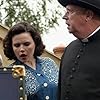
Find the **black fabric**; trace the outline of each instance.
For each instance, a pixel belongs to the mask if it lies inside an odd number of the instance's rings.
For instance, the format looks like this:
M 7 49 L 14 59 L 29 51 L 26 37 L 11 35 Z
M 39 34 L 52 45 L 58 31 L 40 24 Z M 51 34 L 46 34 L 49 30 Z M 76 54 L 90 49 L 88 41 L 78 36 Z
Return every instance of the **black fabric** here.
M 39 100 L 38 96 L 36 95 L 29 95 L 28 97 L 27 95 L 27 100 Z
M 62 58 L 60 69 L 59 80 L 59 89 L 58 93 L 59 95 L 59 99 L 57 100 L 100 100 L 100 31 L 97 32 L 97 33 L 90 37 L 88 42 L 81 42 L 80 40 L 76 40 L 71 43 L 66 49 Z
M 100 14 L 100 0 L 58 0 L 58 1 L 61 5 L 65 7 L 69 4 L 72 4 L 77 5 L 81 7 L 82 7 L 93 10 L 95 12 L 98 14 Z

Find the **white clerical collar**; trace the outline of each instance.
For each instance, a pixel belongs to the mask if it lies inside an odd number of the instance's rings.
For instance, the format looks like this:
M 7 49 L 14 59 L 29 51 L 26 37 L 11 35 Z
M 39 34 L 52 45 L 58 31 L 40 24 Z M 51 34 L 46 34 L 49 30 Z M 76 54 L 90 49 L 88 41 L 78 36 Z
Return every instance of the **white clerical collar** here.
M 88 38 L 95 34 L 99 29 L 100 31 L 100 26 L 97 28 L 96 29 L 93 33 L 92 31 L 92 34 L 91 34 L 87 37 L 83 39 L 82 38 L 82 42 L 88 42 Z

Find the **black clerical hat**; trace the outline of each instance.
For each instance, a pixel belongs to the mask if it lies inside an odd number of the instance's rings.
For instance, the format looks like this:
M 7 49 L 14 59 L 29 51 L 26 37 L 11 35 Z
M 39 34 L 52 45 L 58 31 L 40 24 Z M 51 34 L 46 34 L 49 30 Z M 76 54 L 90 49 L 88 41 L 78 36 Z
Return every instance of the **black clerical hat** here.
M 76 5 L 81 7 L 89 9 L 99 14 L 100 14 L 100 0 L 58 0 L 58 1 L 61 5 L 65 7 L 70 4 Z

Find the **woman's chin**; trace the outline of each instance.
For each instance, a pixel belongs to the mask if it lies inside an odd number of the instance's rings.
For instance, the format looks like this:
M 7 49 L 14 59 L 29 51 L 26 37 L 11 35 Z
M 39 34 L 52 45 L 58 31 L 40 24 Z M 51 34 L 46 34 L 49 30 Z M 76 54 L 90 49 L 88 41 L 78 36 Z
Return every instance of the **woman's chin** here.
M 24 63 L 28 61 L 25 59 L 20 59 L 20 61 Z

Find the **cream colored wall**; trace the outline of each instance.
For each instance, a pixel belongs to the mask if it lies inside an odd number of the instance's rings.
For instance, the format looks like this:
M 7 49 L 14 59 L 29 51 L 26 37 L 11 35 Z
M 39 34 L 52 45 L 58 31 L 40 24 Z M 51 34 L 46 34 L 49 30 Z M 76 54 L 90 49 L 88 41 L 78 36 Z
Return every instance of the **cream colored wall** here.
M 0 53 L 3 59 L 3 66 L 6 66 L 12 62 L 13 61 L 8 60 L 8 58 L 4 55 L 3 51 L 3 47 L 2 43 L 3 39 L 7 33 L 7 32 L 9 28 L 0 24 Z
M 3 39 L 7 33 L 7 32 L 9 29 L 9 28 L 1 24 L 0 25 L 0 38 L 2 38 Z
M 55 61 L 58 66 L 60 65 L 60 58 L 55 55 L 52 53 L 46 50 L 45 50 L 43 54 L 42 55 L 42 56 L 46 56 L 51 58 Z
M 5 56 L 3 52 L 3 50 L 2 41 L 7 33 L 7 31 L 10 29 L 8 27 L 4 26 L 1 24 L 0 25 L 0 53 L 3 58 L 3 66 L 6 66 L 10 64 L 11 63 L 13 62 L 9 60 L 5 57 Z M 55 55 L 53 53 L 49 53 L 51 52 L 45 50 L 42 56 L 44 56 L 52 58 L 58 65 L 59 67 L 60 62 L 60 58 L 59 58 Z

